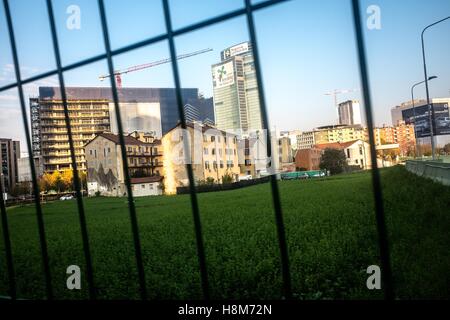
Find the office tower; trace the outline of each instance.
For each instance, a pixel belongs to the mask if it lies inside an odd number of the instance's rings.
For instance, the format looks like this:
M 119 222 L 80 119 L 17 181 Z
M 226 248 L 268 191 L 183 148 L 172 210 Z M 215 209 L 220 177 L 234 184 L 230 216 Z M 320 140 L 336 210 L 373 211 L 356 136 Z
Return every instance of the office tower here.
M 361 115 L 360 106 L 359 102 L 355 100 L 348 100 L 344 102 L 343 102 L 338 105 L 339 123 L 341 125 L 361 125 L 362 123 Z
M 262 130 L 262 122 L 254 62 L 251 44 L 249 42 L 245 42 L 226 49 L 221 52 L 221 62 L 213 65 L 212 70 L 214 105 L 216 126 L 222 130 L 235 130 L 240 133 L 246 134 L 250 131 L 258 130 Z
M 18 160 L 20 157 L 20 142 L 9 139 L 0 138 L 0 161 L 1 167 L 0 178 L 0 182 L 2 185 L 4 193 L 11 193 L 14 189 L 16 185 L 19 181 L 18 170 Z

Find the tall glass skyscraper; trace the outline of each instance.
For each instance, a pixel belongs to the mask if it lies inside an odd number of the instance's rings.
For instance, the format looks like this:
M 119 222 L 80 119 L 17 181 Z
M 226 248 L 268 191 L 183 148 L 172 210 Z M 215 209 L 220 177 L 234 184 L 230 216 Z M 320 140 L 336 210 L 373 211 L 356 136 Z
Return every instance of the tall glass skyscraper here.
M 254 62 L 251 43 L 249 42 L 244 42 L 228 48 L 221 52 L 221 62 L 212 65 L 212 72 L 214 103 L 216 126 L 222 130 L 235 130 L 239 131 L 243 134 L 247 134 L 248 132 L 262 129 L 262 122 Z

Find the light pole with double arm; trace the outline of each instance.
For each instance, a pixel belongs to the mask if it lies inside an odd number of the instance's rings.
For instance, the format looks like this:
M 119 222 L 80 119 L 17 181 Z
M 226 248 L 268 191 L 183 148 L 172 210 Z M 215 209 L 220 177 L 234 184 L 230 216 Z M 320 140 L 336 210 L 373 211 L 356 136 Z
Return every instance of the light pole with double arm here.
M 433 121 L 434 111 L 430 104 L 429 90 L 428 85 L 428 77 L 427 72 L 426 61 L 424 41 L 424 35 L 425 31 L 431 27 L 450 19 L 450 16 L 435 22 L 429 25 L 424 28 L 421 34 L 422 50 L 423 61 L 424 73 L 424 79 L 426 89 L 427 103 L 428 108 L 429 112 L 430 128 L 430 134 L 432 153 L 432 159 L 435 160 L 435 149 L 434 134 L 433 129 L 434 131 Z

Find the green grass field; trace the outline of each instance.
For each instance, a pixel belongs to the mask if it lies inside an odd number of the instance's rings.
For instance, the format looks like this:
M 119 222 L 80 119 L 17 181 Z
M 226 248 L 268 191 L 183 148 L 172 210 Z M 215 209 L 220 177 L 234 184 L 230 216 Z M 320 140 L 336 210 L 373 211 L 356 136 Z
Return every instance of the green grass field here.
M 289 249 L 293 290 L 297 299 L 376 299 L 384 297 L 381 291 L 371 291 L 366 288 L 366 266 L 379 264 L 370 172 L 310 181 L 283 181 L 279 183 Z M 239 190 L 199 194 L 199 199 L 212 297 L 229 299 L 248 298 L 282 298 L 281 272 L 275 223 L 269 183 Z M 450 189 L 410 174 L 402 167 L 381 170 L 396 292 L 399 299 L 423 298 L 450 298 Z M 189 195 L 182 196 L 138 198 L 136 202 L 145 266 L 147 287 L 151 299 L 201 299 L 201 293 L 193 223 Z M 139 299 L 132 237 L 126 198 L 90 198 L 85 201 L 90 240 L 94 264 L 94 273 L 99 299 Z M 86 282 L 80 291 L 66 290 L 66 267 L 75 264 L 85 269 L 75 200 L 42 205 L 48 242 L 53 285 L 57 298 L 74 299 L 87 298 Z M 45 294 L 34 205 L 8 209 L 19 298 L 44 298 Z M 7 281 L 3 242 L 0 241 L 0 296 L 7 293 Z

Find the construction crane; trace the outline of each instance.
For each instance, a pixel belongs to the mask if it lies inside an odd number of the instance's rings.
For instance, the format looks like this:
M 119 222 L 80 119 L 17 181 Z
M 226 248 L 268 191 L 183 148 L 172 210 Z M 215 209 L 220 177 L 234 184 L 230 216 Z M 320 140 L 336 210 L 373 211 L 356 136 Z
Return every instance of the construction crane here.
M 338 119 L 338 124 L 339 122 L 339 114 L 338 107 L 337 96 L 340 94 L 356 92 L 359 90 L 357 89 L 335 89 L 331 92 L 326 93 L 323 95 L 333 96 L 334 98 L 334 105 L 336 108 L 337 115 Z
M 116 84 L 118 88 L 122 88 L 122 75 L 125 74 L 145 69 L 171 62 L 171 58 L 167 58 L 160 60 L 140 65 L 136 65 L 125 69 L 114 71 L 113 75 L 116 80 Z M 180 55 L 176 57 L 176 60 L 184 59 L 190 57 L 208 52 L 212 51 L 214 49 L 208 48 L 202 50 Z M 109 75 L 102 75 L 98 77 L 101 82 L 107 78 L 111 77 L 110 73 Z
M 334 106 L 337 107 L 338 105 L 337 100 L 337 96 L 338 94 L 349 93 L 356 92 L 359 90 L 357 89 L 346 89 L 342 90 L 336 89 L 331 92 L 325 93 L 325 95 L 333 96 L 334 98 Z

